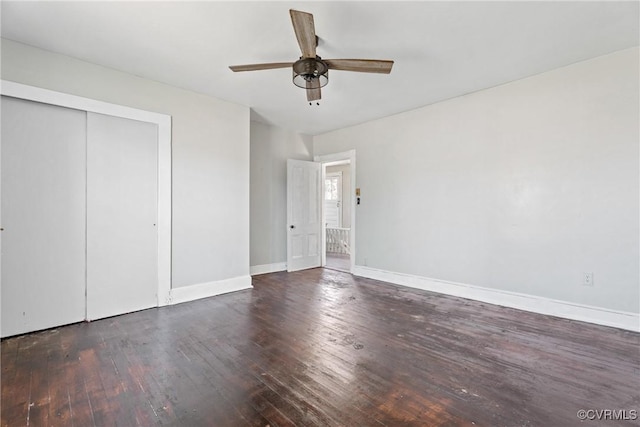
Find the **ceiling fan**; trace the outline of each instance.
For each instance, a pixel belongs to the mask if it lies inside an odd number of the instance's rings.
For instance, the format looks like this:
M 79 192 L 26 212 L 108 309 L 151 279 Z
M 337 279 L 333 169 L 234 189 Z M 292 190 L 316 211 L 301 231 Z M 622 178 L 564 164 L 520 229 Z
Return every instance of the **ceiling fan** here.
M 306 89 L 307 99 L 310 103 L 321 99 L 321 90 L 328 82 L 328 69 L 360 72 L 390 74 L 394 62 L 390 60 L 350 59 L 323 59 L 315 53 L 318 42 L 318 38 L 315 32 L 313 15 L 309 13 L 291 9 L 290 13 L 295 34 L 302 53 L 300 59 L 294 62 L 286 62 L 240 65 L 228 67 L 234 72 L 262 70 L 293 67 L 293 82 L 296 86 Z

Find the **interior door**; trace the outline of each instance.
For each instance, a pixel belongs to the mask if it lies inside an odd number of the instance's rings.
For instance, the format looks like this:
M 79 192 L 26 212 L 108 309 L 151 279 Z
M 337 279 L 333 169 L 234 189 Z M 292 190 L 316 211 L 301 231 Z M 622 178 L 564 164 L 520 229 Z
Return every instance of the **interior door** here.
M 2 337 L 83 321 L 85 317 L 85 203 L 86 199 L 85 154 L 86 112 L 3 96 L 1 102 L 1 213 L 2 225 L 1 290 L 1 311 Z
M 87 113 L 87 319 L 92 320 L 157 306 L 158 275 L 157 206 L 157 125 L 149 123 L 94 113 Z
M 317 267 L 321 266 L 321 238 L 322 234 L 321 221 L 321 163 L 288 159 L 287 165 L 287 271 L 294 271 Z

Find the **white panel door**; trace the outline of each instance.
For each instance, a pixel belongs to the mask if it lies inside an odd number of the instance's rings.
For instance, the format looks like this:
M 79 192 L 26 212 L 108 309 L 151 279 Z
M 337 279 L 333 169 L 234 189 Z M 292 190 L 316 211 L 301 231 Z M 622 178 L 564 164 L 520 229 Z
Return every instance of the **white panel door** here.
M 85 145 L 86 112 L 8 97 L 2 97 L 1 140 L 1 215 L 2 225 L 1 288 L 1 336 L 8 336 L 81 321 L 85 318 Z
M 158 275 L 157 208 L 157 125 L 149 123 L 93 113 L 87 113 L 87 319 L 92 320 L 157 306 Z
M 287 271 L 294 271 L 321 266 L 321 213 L 320 198 L 321 186 L 321 167 L 319 163 L 288 159 L 287 164 L 287 225 L 288 229 L 287 246 Z

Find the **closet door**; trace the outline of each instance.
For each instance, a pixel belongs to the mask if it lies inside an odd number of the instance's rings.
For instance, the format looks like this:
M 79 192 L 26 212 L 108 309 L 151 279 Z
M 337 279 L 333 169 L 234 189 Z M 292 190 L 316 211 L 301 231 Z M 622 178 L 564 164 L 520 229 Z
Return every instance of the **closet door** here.
M 157 125 L 138 121 L 87 112 L 87 319 L 96 319 L 157 306 L 158 272 L 157 217 Z
M 3 337 L 80 321 L 85 318 L 85 146 L 86 112 L 2 96 L 1 104 L 1 218 L 2 228 L 1 285 L 1 329 Z

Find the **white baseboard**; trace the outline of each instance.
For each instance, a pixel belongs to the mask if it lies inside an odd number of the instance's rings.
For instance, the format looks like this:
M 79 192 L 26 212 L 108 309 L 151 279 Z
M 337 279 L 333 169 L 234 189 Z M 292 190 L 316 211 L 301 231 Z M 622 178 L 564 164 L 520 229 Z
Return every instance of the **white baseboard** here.
M 188 286 L 171 289 L 169 304 L 175 304 L 187 302 L 199 299 L 237 291 L 252 288 L 251 281 L 251 277 L 247 275 L 218 281 L 204 283 Z
M 619 328 L 636 332 L 640 332 L 640 314 L 636 313 L 619 311 L 530 295 L 464 284 L 381 270 L 363 266 L 355 266 L 353 273 L 356 276 L 364 277 L 400 285 L 484 302 L 517 309 L 574 320 Z
M 282 271 L 287 271 L 287 265 L 285 261 L 280 263 L 276 263 L 260 265 L 252 266 L 250 268 L 250 274 L 251 276 L 270 273 Z

